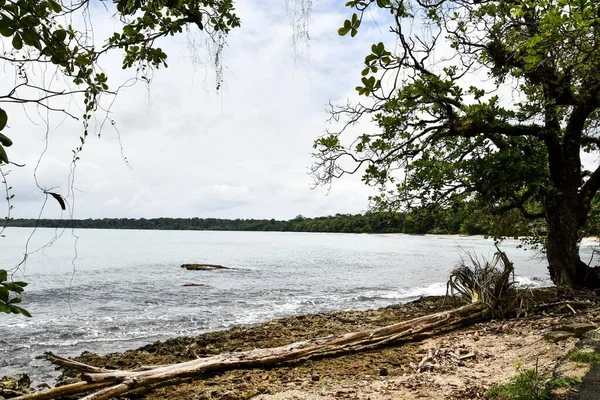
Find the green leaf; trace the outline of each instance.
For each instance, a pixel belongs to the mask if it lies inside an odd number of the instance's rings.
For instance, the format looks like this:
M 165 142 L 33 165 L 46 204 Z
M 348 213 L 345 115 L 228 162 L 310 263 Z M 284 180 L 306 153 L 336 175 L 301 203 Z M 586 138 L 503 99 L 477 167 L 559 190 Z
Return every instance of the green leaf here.
M 32 316 L 27 310 L 21 307 L 16 306 L 12 306 L 11 308 L 15 309 L 21 314 L 27 317 L 31 318 Z
M 358 30 L 353 28 L 351 31 L 351 37 L 355 37 L 357 35 L 358 31 Z
M 343 27 L 339 29 L 338 30 L 338 34 L 341 36 L 345 36 L 349 31 L 350 30 Z
M 83 55 L 80 55 L 75 58 L 76 62 L 80 65 L 90 65 L 92 64 L 91 60 L 87 57 Z
M 16 297 L 12 299 L 7 303 L 12 304 L 17 304 L 22 302 L 22 298 L 20 297 Z
M 350 20 L 345 20 L 344 23 L 344 28 L 351 29 L 352 27 L 352 25 Z
M 25 287 L 29 284 L 27 282 L 19 281 L 16 281 L 12 282 L 12 283 L 21 287 Z
M 539 63 L 542 59 L 540 56 L 536 55 L 528 55 L 523 58 L 523 60 L 528 64 L 535 64 Z
M 1 160 L 4 164 L 8 164 L 9 162 L 7 154 L 3 146 L 0 145 L 0 162 Z
M 14 30 L 11 28 L 7 27 L 3 27 L 1 28 L 0 29 L 0 35 L 4 36 L 5 37 L 9 37 L 13 35 L 14 34 Z
M 0 287 L 0 304 L 5 303 L 7 303 L 9 299 L 9 293 L 8 289 L 4 288 L 5 287 Z
M 361 75 L 364 76 L 368 75 L 370 70 L 369 68 L 366 68 L 362 70 Z
M 62 11 L 62 6 L 57 2 L 53 0 L 49 0 L 48 2 L 50 6 L 51 9 L 56 13 L 58 13 Z
M 8 279 L 8 275 L 6 270 L 4 270 L 0 269 L 0 282 L 4 282 L 5 281 Z
M 355 12 L 352 16 L 352 22 L 351 20 L 352 26 L 355 26 L 358 21 L 358 17 L 356 13 Z
M 8 117 L 6 111 L 0 108 L 0 130 L 3 130 L 6 126 L 8 119 Z
M 41 50 L 42 46 L 37 33 L 33 30 L 29 29 L 24 29 L 22 33 L 22 38 L 25 43 L 26 44 L 34 47 L 38 49 L 39 50 Z
M 21 37 L 20 34 L 16 33 L 13 38 L 12 43 L 12 45 L 14 49 L 18 50 L 22 49 L 23 45 L 23 42 Z
M 11 313 L 11 307 L 5 304 L 1 303 L 0 304 L 0 312 L 7 313 Z
M 33 27 L 39 24 L 39 20 L 35 17 L 32 15 L 28 15 L 20 19 L 19 24 L 20 26 L 25 27 Z
M 2 36 L 9 37 L 13 35 L 14 34 L 14 30 L 11 19 L 7 17 L 2 17 L 4 18 L 0 18 L 0 33 Z
M 9 290 L 17 293 L 21 293 L 25 290 L 20 286 L 10 282 L 4 282 L 3 285 Z
M 54 30 L 53 34 L 56 38 L 62 42 L 64 42 L 67 36 L 67 32 L 63 29 L 59 29 L 55 31 Z
M 1 144 L 6 147 L 10 147 L 13 143 L 11 139 L 5 136 L 4 134 L 0 133 L 0 144 Z

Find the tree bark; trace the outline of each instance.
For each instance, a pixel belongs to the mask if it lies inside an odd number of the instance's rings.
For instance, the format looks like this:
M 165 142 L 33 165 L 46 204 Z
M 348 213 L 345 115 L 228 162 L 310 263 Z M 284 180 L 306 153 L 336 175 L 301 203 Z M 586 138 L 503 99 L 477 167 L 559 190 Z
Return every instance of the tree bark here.
M 553 283 L 559 286 L 565 286 L 579 288 L 595 289 L 600 287 L 600 269 L 596 267 L 590 267 L 581 260 L 579 252 L 579 231 L 585 220 L 585 214 L 582 218 L 581 206 L 577 202 L 577 196 L 560 194 L 554 199 L 546 203 L 546 217 L 548 225 L 547 246 L 547 258 L 549 265 L 550 276 Z

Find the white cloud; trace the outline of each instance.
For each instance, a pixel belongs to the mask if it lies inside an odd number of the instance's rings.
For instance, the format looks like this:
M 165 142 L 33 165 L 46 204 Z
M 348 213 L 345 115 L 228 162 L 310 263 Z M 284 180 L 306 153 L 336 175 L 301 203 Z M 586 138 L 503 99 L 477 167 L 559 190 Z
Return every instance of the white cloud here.
M 102 217 L 157 217 L 292 218 L 300 213 L 307 216 L 365 211 L 371 189 L 363 186 L 357 176 L 335 183 L 328 195 L 326 188 L 311 189 L 312 178 L 307 173 L 312 161 L 310 155 L 313 140 L 325 131 L 327 116 L 325 108 L 330 100 L 339 103 L 354 95 L 353 89 L 359 80 L 362 61 L 371 43 L 380 41 L 383 33 L 371 23 L 354 39 L 338 37 L 337 29 L 349 13 L 339 2 L 323 1 L 315 3 L 310 27 L 311 39 L 309 53 L 299 59 L 291 40 L 292 30 L 284 2 L 254 0 L 237 4 L 243 25 L 229 36 L 224 59 L 225 84 L 219 93 L 214 91 L 214 70 L 193 61 L 185 35 L 164 42 L 163 47 L 169 55 L 169 68 L 157 71 L 149 88 L 142 84 L 123 89 L 112 106 L 110 118 L 115 120 L 121 136 L 107 123 L 100 137 L 89 137 L 76 167 L 75 191 L 69 196 L 68 182 L 72 152 L 79 144 L 82 123 L 51 114 L 48 136 L 48 150 L 43 157 L 37 174 L 41 188 L 54 188 L 72 201 L 75 195 L 75 218 Z M 46 196 L 33 184 L 33 169 L 46 144 L 45 114 L 29 108 L 30 121 L 18 106 L 10 110 L 10 135 L 15 141 L 10 154 L 14 161 L 27 164 L 25 168 L 13 168 L 10 177 L 16 195 L 14 217 L 36 217 Z M 101 62 L 113 85 L 125 81 L 133 72 L 121 70 L 119 56 L 113 55 Z M 94 17 L 97 37 L 106 37 L 116 22 L 106 23 L 109 13 L 96 9 Z M 44 217 L 52 218 L 61 215 L 56 203 L 48 203 Z M 121 157 L 121 144 L 129 166 Z

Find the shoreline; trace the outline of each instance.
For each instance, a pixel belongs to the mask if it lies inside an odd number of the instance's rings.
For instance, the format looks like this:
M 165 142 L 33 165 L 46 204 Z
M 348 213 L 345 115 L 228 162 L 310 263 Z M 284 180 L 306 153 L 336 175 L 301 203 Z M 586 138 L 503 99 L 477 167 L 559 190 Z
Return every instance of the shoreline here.
M 267 233 L 280 234 L 285 233 L 294 234 L 357 235 L 381 235 L 415 237 L 464 238 L 471 238 L 478 239 L 493 240 L 492 236 L 481 234 L 440 233 L 415 233 L 393 232 L 353 232 L 331 231 L 305 231 L 283 230 L 241 230 L 219 229 L 168 229 L 146 228 L 125 228 L 113 227 L 109 228 L 87 227 L 42 226 L 38 227 L 9 225 L 7 229 L 13 228 L 22 229 L 31 229 L 42 230 L 47 229 L 51 230 L 60 229 L 69 230 L 73 229 L 77 230 L 79 229 L 89 231 L 107 231 L 111 230 L 122 231 L 133 231 L 137 232 L 142 231 L 179 232 L 219 232 L 242 233 Z M 589 236 L 581 239 L 582 242 L 600 242 L 600 236 Z M 505 237 L 504 240 L 510 240 L 517 241 L 528 238 L 525 236 L 520 236 L 518 237 Z
M 514 364 L 519 363 L 525 367 L 539 367 L 542 371 L 553 372 L 568 353 L 575 348 L 579 340 L 571 337 L 556 343 L 545 341 L 544 336 L 566 322 L 600 321 L 600 312 L 597 308 L 593 314 L 586 313 L 572 314 L 569 310 L 563 316 L 542 316 L 532 319 L 514 319 L 482 322 L 421 340 L 404 342 L 373 350 L 262 369 L 244 369 L 204 375 L 195 379 L 152 391 L 144 398 L 176 400 L 194 398 L 209 400 L 255 399 L 260 400 L 393 399 L 461 399 L 478 398 L 493 385 L 509 380 L 515 373 Z M 181 362 L 226 352 L 278 346 L 306 339 L 374 328 L 452 308 L 455 306 L 441 297 L 426 297 L 412 302 L 366 311 L 336 311 L 282 318 L 244 327 L 241 326 L 191 337 L 181 337 L 155 342 L 134 350 L 100 356 L 85 352 L 75 359 L 95 366 L 113 369 L 131 369 L 139 366 Z M 432 348 L 441 351 L 437 366 L 429 371 L 417 372 L 413 369 Z M 537 301 L 546 302 L 567 296 L 554 287 L 534 290 Z M 446 355 L 449 351 L 468 356 L 458 364 Z M 58 380 L 63 383 L 71 383 L 76 380 L 75 375 L 67 374 Z

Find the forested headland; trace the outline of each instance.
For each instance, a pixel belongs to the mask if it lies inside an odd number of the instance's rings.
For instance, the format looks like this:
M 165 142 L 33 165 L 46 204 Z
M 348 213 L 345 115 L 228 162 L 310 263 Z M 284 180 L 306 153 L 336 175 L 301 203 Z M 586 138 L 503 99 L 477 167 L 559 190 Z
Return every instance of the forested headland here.
M 359 233 L 449 234 L 504 236 L 508 237 L 525 236 L 533 236 L 543 232 L 545 228 L 543 224 L 534 224 L 530 221 L 523 219 L 519 213 L 515 213 L 499 216 L 488 213 L 470 204 L 444 209 L 435 210 L 418 208 L 403 212 L 370 212 L 362 214 L 340 214 L 311 218 L 300 215 L 290 220 L 260 219 L 190 218 L 113 218 L 91 219 L 14 219 L 9 221 L 8 226 L 21 227 L 117 229 L 162 230 L 192 230 L 314 232 Z M 594 212 L 586 233 L 587 237 L 600 235 Z

